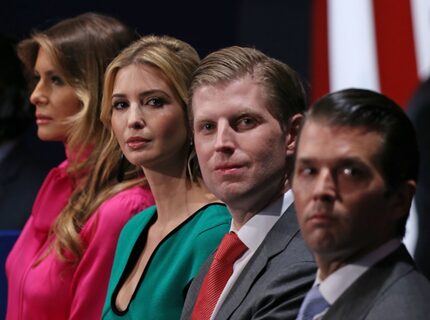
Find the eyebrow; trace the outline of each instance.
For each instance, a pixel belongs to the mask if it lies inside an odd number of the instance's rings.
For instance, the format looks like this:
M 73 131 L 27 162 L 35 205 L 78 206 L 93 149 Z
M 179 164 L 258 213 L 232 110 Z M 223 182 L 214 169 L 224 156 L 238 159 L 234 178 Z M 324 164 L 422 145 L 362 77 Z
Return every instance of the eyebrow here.
M 263 118 L 260 114 L 251 108 L 247 107 L 243 107 L 245 108 L 242 108 L 237 111 L 235 111 L 228 115 L 226 118 L 239 118 L 247 115 L 252 116 L 259 119 Z M 203 115 L 199 117 L 196 117 L 196 113 L 193 109 L 193 118 L 198 120 L 210 118 L 212 115 L 211 113 L 207 112 Z M 209 113 L 209 117 L 208 115 Z
M 116 94 L 112 94 L 112 98 L 123 98 L 127 95 L 119 93 L 114 93 Z
M 171 96 L 163 90 L 159 89 L 151 89 L 153 90 L 144 91 L 140 93 L 139 92 L 139 97 L 144 97 L 155 94 L 162 94 L 169 97 Z M 123 98 L 127 96 L 126 94 L 122 93 L 118 92 L 120 93 L 114 93 L 112 94 L 112 98 Z
M 335 164 L 338 165 L 362 164 L 365 164 L 361 157 L 353 156 L 352 157 L 348 157 L 337 159 L 335 159 Z M 302 157 L 304 158 L 297 157 L 295 162 L 302 164 L 311 164 L 317 162 L 318 162 L 322 159 L 318 157 Z
M 40 73 L 42 72 L 40 72 L 35 68 L 33 68 L 33 73 L 38 75 L 43 74 L 45 74 L 47 76 L 57 75 L 61 76 L 61 74 L 60 73 L 55 71 L 56 70 L 50 70 Z

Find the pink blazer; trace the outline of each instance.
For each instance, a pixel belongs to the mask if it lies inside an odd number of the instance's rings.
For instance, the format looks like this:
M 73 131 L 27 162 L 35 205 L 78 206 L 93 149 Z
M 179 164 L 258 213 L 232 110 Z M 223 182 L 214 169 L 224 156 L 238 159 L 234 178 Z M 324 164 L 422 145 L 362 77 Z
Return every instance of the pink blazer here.
M 81 232 L 81 236 L 85 249 L 82 259 L 75 265 L 60 261 L 54 252 L 49 253 L 40 263 L 34 264 L 52 242 L 49 233 L 50 227 L 69 199 L 72 189 L 71 181 L 66 171 L 68 164 L 67 160 L 59 166 L 51 170 L 43 184 L 34 203 L 32 213 L 21 234 L 8 257 L 6 264 L 6 271 L 8 282 L 8 302 L 6 319 L 10 320 L 21 319 L 25 320 L 40 319 L 73 320 L 100 319 L 110 275 L 117 239 L 124 224 L 134 215 L 154 203 L 153 198 L 149 190 L 139 187 L 135 187 L 117 194 L 103 203 L 89 219 L 85 224 Z

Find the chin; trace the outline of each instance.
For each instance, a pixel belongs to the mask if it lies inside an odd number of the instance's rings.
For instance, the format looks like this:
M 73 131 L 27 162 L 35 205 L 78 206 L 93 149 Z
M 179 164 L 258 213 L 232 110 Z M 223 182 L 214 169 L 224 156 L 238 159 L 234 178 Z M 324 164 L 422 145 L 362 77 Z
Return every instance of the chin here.
M 218 199 L 230 206 L 238 208 L 249 207 L 253 200 L 253 198 L 249 196 L 249 193 L 243 192 L 241 190 L 237 190 L 229 189 L 225 188 L 225 189 L 220 190 L 220 192 L 215 191 L 211 191 Z
M 52 142 L 63 142 L 66 140 L 59 137 L 47 134 L 39 133 L 38 134 L 38 138 L 43 141 Z
M 123 152 L 124 157 L 127 161 L 133 165 L 137 166 L 141 166 L 142 164 L 141 158 L 140 160 L 139 158 L 129 154 Z
M 65 130 L 59 130 L 56 128 L 52 128 L 51 126 L 45 125 L 39 125 L 37 128 L 37 135 L 40 140 L 45 141 L 59 141 L 63 142 L 67 140 L 67 136 L 64 131 Z
M 312 251 L 320 255 L 324 255 L 329 253 L 333 251 L 335 249 L 336 245 L 336 244 L 333 238 L 327 237 L 305 237 L 305 240 L 307 244 Z

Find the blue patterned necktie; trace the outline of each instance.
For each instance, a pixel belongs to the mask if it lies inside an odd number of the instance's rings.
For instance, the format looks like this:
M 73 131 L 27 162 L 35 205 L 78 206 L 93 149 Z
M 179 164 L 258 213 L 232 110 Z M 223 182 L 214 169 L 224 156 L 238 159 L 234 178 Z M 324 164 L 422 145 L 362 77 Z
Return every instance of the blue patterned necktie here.
M 317 315 L 321 313 L 329 307 L 330 305 L 324 298 L 321 293 L 318 286 L 314 286 L 306 295 L 304 300 L 301 306 L 297 320 L 311 320 Z

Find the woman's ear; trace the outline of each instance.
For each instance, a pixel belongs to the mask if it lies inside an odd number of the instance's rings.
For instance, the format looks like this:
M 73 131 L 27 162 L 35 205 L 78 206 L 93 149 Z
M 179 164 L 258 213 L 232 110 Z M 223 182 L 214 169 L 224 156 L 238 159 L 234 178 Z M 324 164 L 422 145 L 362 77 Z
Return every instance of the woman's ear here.
M 294 155 L 297 143 L 297 141 L 301 126 L 304 119 L 304 116 L 301 114 L 296 114 L 291 117 L 289 125 L 287 129 L 286 140 L 286 153 L 287 157 L 290 157 Z

